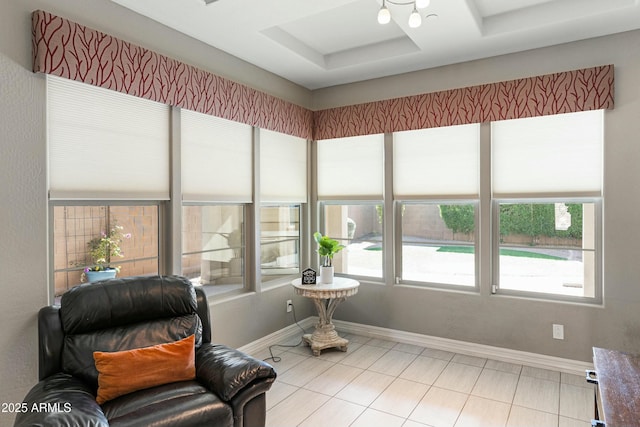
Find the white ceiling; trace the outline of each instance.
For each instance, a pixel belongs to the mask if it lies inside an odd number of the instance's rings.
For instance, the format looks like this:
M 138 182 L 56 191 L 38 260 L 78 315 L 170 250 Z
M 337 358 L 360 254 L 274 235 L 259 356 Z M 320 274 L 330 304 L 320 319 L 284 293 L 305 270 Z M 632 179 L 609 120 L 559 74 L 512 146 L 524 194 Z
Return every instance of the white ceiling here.
M 407 21 L 413 6 L 396 6 L 386 3 L 392 15 L 392 22 L 384 26 L 377 23 L 377 16 L 382 0 L 218 0 L 206 5 L 204 0 L 111 0 L 123 6 L 309 89 L 315 89 L 391 75 L 626 31 L 640 28 L 640 0 L 432 0 L 428 8 L 421 10 L 423 22 L 419 28 L 409 28 Z

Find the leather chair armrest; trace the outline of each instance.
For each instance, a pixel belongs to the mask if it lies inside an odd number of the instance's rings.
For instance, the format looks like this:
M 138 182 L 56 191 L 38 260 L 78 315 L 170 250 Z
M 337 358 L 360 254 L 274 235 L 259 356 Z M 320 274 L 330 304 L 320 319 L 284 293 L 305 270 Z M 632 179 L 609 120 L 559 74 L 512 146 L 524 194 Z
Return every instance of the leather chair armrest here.
M 16 417 L 14 427 L 31 426 L 49 427 L 66 426 L 108 427 L 109 423 L 101 408 L 97 403 L 91 389 L 78 379 L 63 373 L 58 373 L 41 381 L 32 388 L 24 399 L 21 410 Z
M 204 344 L 196 351 L 196 379 L 215 393 L 224 401 L 229 401 L 246 388 L 262 382 L 270 384 L 276 379 L 276 373 L 272 366 L 265 362 L 257 359 L 237 350 L 218 344 Z
M 209 312 L 208 300 L 202 286 L 193 286 L 196 294 L 197 306 L 197 313 L 201 320 L 202 326 L 202 343 L 211 343 L 211 322 Z
M 61 371 L 61 355 L 64 338 L 64 334 L 59 314 L 60 310 L 60 306 L 47 306 L 40 309 L 38 314 L 39 354 L 39 380 L 42 380 L 55 374 Z
M 273 383 L 265 381 L 261 381 L 253 384 L 245 388 L 234 396 L 229 403 L 233 409 L 234 419 L 234 427 L 264 427 L 266 424 L 266 400 L 265 393 L 269 390 Z

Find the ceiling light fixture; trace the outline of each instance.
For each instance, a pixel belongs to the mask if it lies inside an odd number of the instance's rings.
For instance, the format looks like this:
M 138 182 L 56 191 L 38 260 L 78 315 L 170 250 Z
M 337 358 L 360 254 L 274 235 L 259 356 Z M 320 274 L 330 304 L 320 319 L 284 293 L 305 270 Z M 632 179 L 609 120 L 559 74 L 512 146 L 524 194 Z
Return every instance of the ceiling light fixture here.
M 383 0 L 382 6 L 379 11 L 377 19 L 379 24 L 385 24 L 389 23 L 391 19 L 391 15 L 389 9 L 386 7 L 385 0 Z
M 388 24 L 391 20 L 391 14 L 385 3 L 400 6 L 413 6 L 413 10 L 409 16 L 408 25 L 412 28 L 416 28 L 420 26 L 422 22 L 422 18 L 418 10 L 428 7 L 430 3 L 430 0 L 395 1 L 396 0 L 383 0 L 381 8 L 379 10 L 377 19 L 379 24 Z
M 412 12 L 409 17 L 408 23 L 409 27 L 414 28 L 416 28 L 420 26 L 422 22 L 422 19 L 416 8 L 415 6 Z

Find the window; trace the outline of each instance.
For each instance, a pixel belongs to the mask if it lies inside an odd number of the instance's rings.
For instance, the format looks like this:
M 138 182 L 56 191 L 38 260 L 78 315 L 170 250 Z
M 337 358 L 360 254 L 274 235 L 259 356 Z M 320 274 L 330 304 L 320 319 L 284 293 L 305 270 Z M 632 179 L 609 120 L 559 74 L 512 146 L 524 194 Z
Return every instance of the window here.
M 119 243 L 119 255 L 107 256 L 105 263 L 118 270 L 118 277 L 153 274 L 159 273 L 158 215 L 159 205 L 99 205 L 58 205 L 53 207 L 53 252 L 55 296 L 59 297 L 70 288 L 88 280 L 83 270 L 96 266 L 97 260 L 92 258 L 90 252 L 92 242 L 98 242 L 113 230 Z M 106 252 L 113 253 L 113 249 Z
M 182 197 L 183 201 L 182 220 L 182 274 L 205 286 L 205 292 L 216 294 L 243 289 L 245 284 L 246 205 L 252 201 L 253 172 L 252 159 L 253 130 L 251 126 L 187 110 L 181 110 Z
M 342 243 L 347 247 L 333 258 L 334 271 L 338 273 L 375 278 L 383 278 L 383 259 L 384 255 L 383 226 L 384 134 L 362 136 L 317 141 L 317 175 L 318 197 L 321 202 L 320 220 L 321 228 L 320 232 Z
M 601 260 L 603 115 L 601 110 L 491 123 L 492 139 L 494 272 L 495 291 L 507 293 L 552 295 L 556 298 L 586 301 L 599 301 L 602 295 L 600 273 Z
M 263 282 L 282 278 L 300 273 L 300 229 L 301 209 L 300 205 L 292 205 L 288 206 L 263 206 L 260 211 L 261 223 L 260 255 L 261 273 Z
M 383 215 L 382 205 L 370 202 L 366 203 L 343 204 L 324 202 L 322 206 L 322 225 L 324 233 L 347 247 L 335 255 L 333 259 L 334 272 L 344 274 L 367 277 L 383 278 L 383 242 L 382 237 Z
M 52 279 L 56 298 L 73 286 L 88 280 L 86 269 L 99 267 L 118 269 L 118 277 L 159 273 L 161 269 L 159 251 L 160 232 L 159 225 L 159 213 L 162 201 L 169 199 L 169 134 L 170 110 L 168 106 L 147 100 L 49 75 L 47 79 L 47 122 L 49 202 L 52 214 L 52 227 L 51 249 L 53 253 Z
M 198 284 L 209 285 L 204 288 L 209 292 L 219 293 L 241 289 L 244 285 L 244 262 L 245 256 L 244 205 L 203 205 L 183 206 L 182 213 L 182 274 Z
M 400 283 L 425 284 L 432 286 L 456 286 L 477 287 L 476 214 L 479 195 L 479 124 L 465 125 L 393 133 L 393 185 L 399 228 L 397 235 L 402 236 L 396 262 L 397 279 Z
M 259 166 L 260 186 L 260 266 L 262 283 L 277 283 L 288 277 L 300 274 L 301 240 L 301 222 L 308 195 L 307 172 L 307 140 L 300 138 L 260 128 L 259 146 L 260 158 Z
M 585 202 L 577 200 L 570 200 L 562 202 L 498 202 L 500 289 L 591 298 L 595 297 L 596 216 L 597 202 Z
M 402 239 L 401 256 L 402 254 L 401 277 L 403 282 L 421 282 L 436 285 L 476 286 L 476 252 L 475 239 L 476 203 L 413 202 L 400 204 Z

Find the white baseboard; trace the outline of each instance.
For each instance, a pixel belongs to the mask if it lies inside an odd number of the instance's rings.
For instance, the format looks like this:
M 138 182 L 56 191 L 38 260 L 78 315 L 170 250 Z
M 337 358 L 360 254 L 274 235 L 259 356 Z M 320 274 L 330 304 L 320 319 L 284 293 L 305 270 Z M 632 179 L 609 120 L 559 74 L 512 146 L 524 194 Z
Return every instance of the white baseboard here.
M 545 355 L 474 343 L 396 330 L 336 320 L 333 321 L 337 329 L 344 332 L 358 335 L 410 344 L 472 356 L 480 357 L 499 361 L 525 365 L 532 367 L 554 370 L 579 375 L 585 375 L 585 369 L 594 369 L 591 363 Z
M 243 346 L 238 348 L 238 350 L 251 354 L 255 354 L 267 348 L 272 345 L 285 343 L 291 341 L 292 339 L 301 337 L 302 333 L 300 327 L 312 333 L 313 329 L 319 318 L 313 316 L 302 320 L 295 324 L 291 325 Z
M 584 376 L 586 369 L 594 369 L 591 363 L 540 354 L 467 342 L 391 329 L 342 321 L 334 320 L 335 327 L 342 332 L 357 335 L 409 344 L 467 355 L 485 358 L 505 362 L 552 370 Z M 274 344 L 285 342 L 300 335 L 301 331 L 298 326 L 294 324 L 273 333 L 240 348 L 243 352 L 256 353 Z M 313 326 L 318 321 L 318 317 L 310 317 L 298 322 L 300 326 L 306 329 Z

